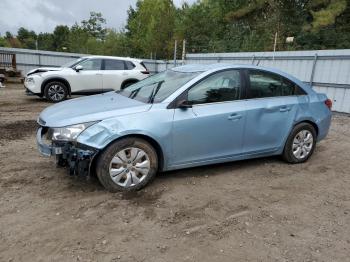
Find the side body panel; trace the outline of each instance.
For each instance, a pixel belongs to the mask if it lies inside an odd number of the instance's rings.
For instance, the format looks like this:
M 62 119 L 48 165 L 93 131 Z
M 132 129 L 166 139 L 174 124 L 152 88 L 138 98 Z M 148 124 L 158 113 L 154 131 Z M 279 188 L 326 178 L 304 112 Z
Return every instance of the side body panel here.
M 226 158 L 241 154 L 242 148 L 242 139 L 244 131 L 245 111 L 245 105 L 244 101 L 235 101 L 231 102 L 196 105 L 188 109 L 175 109 L 173 128 L 173 148 L 171 157 L 169 161 L 171 166 L 185 166 L 190 163 L 203 162 Z
M 93 92 L 102 92 L 102 84 L 103 82 L 101 70 L 85 70 L 87 71 L 82 70 L 76 73 L 73 69 L 71 73 L 64 76 L 68 81 L 70 84 L 72 93 L 81 92 L 88 92 L 86 93 Z
M 292 125 L 293 127 L 295 113 L 298 109 L 298 101 L 297 97 L 289 96 L 291 97 L 278 97 L 255 99 L 250 99 L 246 101 L 247 114 L 245 132 L 243 142 L 243 154 L 272 153 L 277 151 L 283 146 L 287 136 L 289 135 Z

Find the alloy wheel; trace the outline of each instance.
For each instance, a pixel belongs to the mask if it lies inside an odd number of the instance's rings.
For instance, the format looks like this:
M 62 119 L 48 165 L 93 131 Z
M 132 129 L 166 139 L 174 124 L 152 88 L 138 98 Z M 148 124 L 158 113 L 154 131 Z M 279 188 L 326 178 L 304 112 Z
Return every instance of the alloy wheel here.
M 52 101 L 61 101 L 65 96 L 65 89 L 61 85 L 55 84 L 53 85 L 51 85 L 48 89 L 48 93 L 47 93 L 49 97 Z
M 302 131 L 298 132 L 294 138 L 293 143 L 292 149 L 294 157 L 295 157 L 299 160 L 305 159 L 310 153 L 313 147 L 314 142 L 314 138 L 312 134 L 309 130 L 300 130 Z
M 129 188 L 135 186 L 143 181 L 147 176 L 150 170 L 150 161 L 149 157 L 146 152 L 139 148 L 134 147 L 130 147 L 121 150 L 115 155 L 111 161 L 109 169 L 109 173 L 111 178 L 113 182 L 120 186 L 125 188 Z

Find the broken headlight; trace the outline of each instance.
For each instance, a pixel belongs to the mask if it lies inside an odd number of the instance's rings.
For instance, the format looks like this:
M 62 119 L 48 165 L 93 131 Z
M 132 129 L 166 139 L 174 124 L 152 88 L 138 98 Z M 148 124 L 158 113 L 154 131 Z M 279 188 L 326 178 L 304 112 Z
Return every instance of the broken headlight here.
M 75 125 L 58 128 L 50 128 L 49 132 L 50 136 L 53 141 L 75 141 L 80 134 L 87 128 L 91 126 L 97 122 L 89 122 L 87 123 L 79 124 Z
M 25 79 L 25 83 L 26 82 L 30 84 L 34 84 L 35 82 L 34 78 L 32 77 L 28 77 Z

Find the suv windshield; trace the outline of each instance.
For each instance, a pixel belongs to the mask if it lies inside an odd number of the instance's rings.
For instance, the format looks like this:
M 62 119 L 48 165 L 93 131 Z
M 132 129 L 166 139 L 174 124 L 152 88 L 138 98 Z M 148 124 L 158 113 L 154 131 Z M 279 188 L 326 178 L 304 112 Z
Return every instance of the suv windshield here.
M 63 68 L 72 68 L 83 61 L 87 59 L 88 58 L 79 58 L 79 59 L 71 61 L 61 66 Z
M 122 95 L 142 102 L 149 103 L 157 103 L 162 101 L 186 83 L 201 73 L 202 72 L 179 72 L 172 70 L 168 70 L 149 77 L 143 80 L 116 92 Z

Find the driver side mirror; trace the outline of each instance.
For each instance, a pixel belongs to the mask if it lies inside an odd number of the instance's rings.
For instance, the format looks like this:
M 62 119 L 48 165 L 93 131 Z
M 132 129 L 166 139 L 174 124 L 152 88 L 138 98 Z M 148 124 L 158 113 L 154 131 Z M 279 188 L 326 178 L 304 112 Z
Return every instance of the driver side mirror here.
M 75 71 L 78 72 L 82 70 L 83 70 L 83 66 L 79 65 L 78 64 L 75 68 Z
M 189 101 L 185 100 L 180 100 L 177 104 L 177 108 L 183 109 L 192 108 L 192 105 Z

